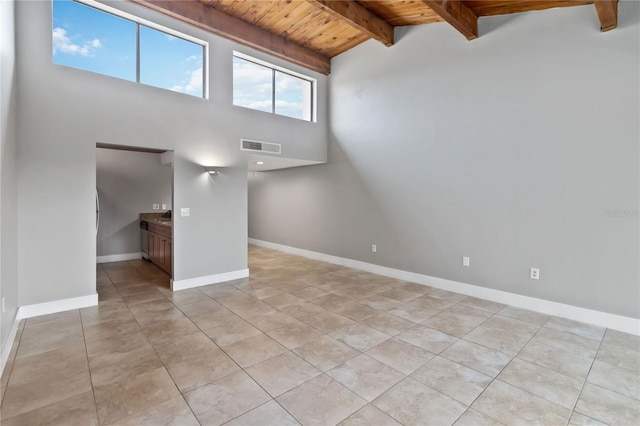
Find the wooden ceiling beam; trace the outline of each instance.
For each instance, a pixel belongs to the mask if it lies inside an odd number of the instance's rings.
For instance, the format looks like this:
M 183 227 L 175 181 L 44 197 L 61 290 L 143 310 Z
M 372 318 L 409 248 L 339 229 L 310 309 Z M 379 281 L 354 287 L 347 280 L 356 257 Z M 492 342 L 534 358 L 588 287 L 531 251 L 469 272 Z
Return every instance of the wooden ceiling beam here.
M 601 25 L 601 31 L 604 32 L 617 28 L 618 14 L 618 0 L 595 0 L 595 6 Z
M 474 12 L 460 0 L 421 0 L 426 4 L 441 17 L 465 36 L 468 40 L 472 40 L 478 37 L 478 18 Z
M 301 66 L 326 75 L 330 74 L 330 58 L 319 53 L 255 26 L 197 1 L 145 0 L 129 0 L 187 23 L 209 32 Z
M 352 0 L 305 0 L 309 3 L 356 29 L 366 35 L 379 41 L 388 47 L 393 45 L 394 41 L 394 30 L 393 26 L 364 7 Z

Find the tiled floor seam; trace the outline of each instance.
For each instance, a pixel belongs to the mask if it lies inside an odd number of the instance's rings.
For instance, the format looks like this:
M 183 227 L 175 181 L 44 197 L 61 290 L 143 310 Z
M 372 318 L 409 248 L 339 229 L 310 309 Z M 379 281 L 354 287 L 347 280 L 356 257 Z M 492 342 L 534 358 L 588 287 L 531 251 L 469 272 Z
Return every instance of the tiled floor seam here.
M 160 357 L 155 348 L 148 339 L 145 334 L 145 341 L 150 345 L 153 350 L 155 354 L 162 363 L 164 368 L 171 379 L 179 394 L 184 399 L 183 395 L 167 369 L 165 364 Z M 120 419 L 117 419 L 111 422 L 112 423 L 124 420 L 128 417 L 141 413 L 151 407 L 146 407 L 138 411 L 130 414 Z M 97 414 L 98 405 L 95 396 L 94 387 L 91 379 L 92 393 L 94 397 L 94 402 L 96 409 L 96 417 L 99 424 L 103 424 L 99 418 Z M 140 330 L 144 330 L 144 329 L 130 310 L 129 304 L 125 304 L 130 313 L 133 315 L 134 319 L 140 328 Z M 172 397 L 154 404 L 153 406 L 159 405 L 173 398 Z M 91 376 L 91 368 L 89 364 L 88 353 L 87 353 L 87 362 L 89 366 L 89 371 Z M 185 401 L 185 402 L 195 417 L 195 412 L 194 414 L 189 404 Z M 115 288 L 115 284 L 109 275 L 112 284 Z M 85 350 L 87 352 L 86 338 L 85 340 Z M 82 315 L 80 312 L 81 324 L 82 326 Z M 84 337 L 84 327 L 82 327 L 83 333 L 83 339 Z M 162 296 L 168 300 L 164 295 Z
M 510 365 L 513 360 L 517 358 L 520 353 L 531 341 L 544 326 L 540 326 L 538 330 L 529 339 L 522 347 L 517 354 L 513 356 L 509 362 L 503 367 L 500 370 L 491 380 L 483 390 L 476 397 L 468 406 L 467 412 L 472 406 L 496 380 L 501 381 L 499 382 L 505 383 L 511 386 L 513 386 L 503 381 L 498 379 L 498 377 L 502 372 L 506 368 Z M 460 339 L 472 343 L 474 343 L 491 350 L 495 350 L 496 349 L 489 348 L 483 345 L 473 342 L 467 341 L 464 337 Z M 536 397 L 540 398 L 540 397 L 524 389 L 514 386 L 516 388 L 526 392 Z M 499 420 L 485 413 L 481 413 L 483 414 L 499 423 L 501 423 Z M 491 318 L 499 314 L 495 313 L 482 323 L 483 324 Z M 557 404 L 551 400 L 550 402 Z M 458 419 L 464 415 L 463 413 Z M 480 326 L 480 325 L 474 328 L 474 329 Z M 474 330 L 471 330 L 468 334 Z M 475 368 L 474 371 L 478 371 Z M 549 401 L 546 398 L 545 401 Z M 467 366 L 462 365 L 465 367 Z M 510 334 L 512 333 L 507 333 Z M 502 351 L 497 351 L 500 352 Z M 471 367 L 466 367 L 469 368 Z
M 89 362 L 89 358 L 86 338 L 84 328 L 83 318 L 81 310 L 77 310 L 79 311 L 80 323 L 83 335 L 85 354 L 87 361 L 87 365 L 89 372 L 89 380 L 91 387 L 91 392 L 94 403 L 96 417 L 97 423 L 101 425 L 97 410 L 98 406 L 95 395 L 94 387 L 92 377 L 91 366 Z
M 588 380 L 589 375 L 597 358 L 598 352 L 599 352 L 601 347 L 604 340 L 604 336 L 606 335 L 606 331 L 607 329 L 606 328 L 604 333 L 602 337 L 599 342 L 598 347 L 593 357 L 591 364 L 582 384 L 580 391 L 572 409 L 572 414 L 574 413 L 578 403 L 581 397 Z

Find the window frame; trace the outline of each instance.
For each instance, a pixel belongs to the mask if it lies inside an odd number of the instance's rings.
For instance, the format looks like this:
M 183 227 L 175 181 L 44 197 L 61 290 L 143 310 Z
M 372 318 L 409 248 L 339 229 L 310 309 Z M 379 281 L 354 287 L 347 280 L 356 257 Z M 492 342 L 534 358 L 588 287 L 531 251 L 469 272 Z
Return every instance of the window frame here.
M 122 19 L 130 21 L 136 24 L 136 38 L 135 42 L 136 58 L 135 83 L 157 88 L 202 99 L 209 99 L 209 74 L 208 70 L 209 60 L 209 43 L 206 41 L 156 23 L 132 14 L 94 0 L 69 0 L 82 5 L 93 8 L 100 11 Z M 203 89 L 201 97 L 160 87 L 140 82 L 140 27 L 141 25 L 197 45 L 201 46 L 203 50 L 202 58 L 203 76 Z M 85 71 L 92 72 L 103 75 L 109 75 L 93 71 L 83 70 Z M 52 62 L 57 65 L 68 66 L 63 64 L 59 64 L 54 61 Z M 52 28 L 53 26 L 53 14 L 52 16 Z
M 317 123 L 317 80 L 307 75 L 302 74 L 283 67 L 278 66 L 243 53 L 235 50 L 234 49 L 232 58 L 238 58 L 257 65 L 265 67 L 271 70 L 271 93 L 272 97 L 271 102 L 271 111 L 269 112 L 233 104 L 234 106 L 272 114 L 285 117 L 312 123 Z M 276 113 L 275 107 L 276 99 L 276 86 L 275 81 L 276 71 L 289 76 L 297 78 L 310 83 L 311 85 L 309 105 L 310 111 L 310 117 L 308 120 L 303 118 L 292 117 L 285 115 Z

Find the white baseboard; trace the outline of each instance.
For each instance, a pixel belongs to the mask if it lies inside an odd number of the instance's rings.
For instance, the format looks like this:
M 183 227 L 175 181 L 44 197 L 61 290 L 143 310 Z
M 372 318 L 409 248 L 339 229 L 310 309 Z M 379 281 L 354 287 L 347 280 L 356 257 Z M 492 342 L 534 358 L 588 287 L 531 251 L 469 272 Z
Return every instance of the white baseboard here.
M 4 347 L 2 347 L 0 362 L 0 375 L 4 374 L 3 373 L 5 368 L 17 334 L 18 327 L 20 320 L 19 321 L 16 311 L 16 317 L 15 317 L 9 333 L 9 335 L 5 343 Z
M 219 283 L 249 277 L 249 268 L 240 270 L 217 274 L 181 280 L 171 280 L 171 288 L 173 291 L 177 291 L 200 286 Z
M 325 254 L 255 239 L 248 238 L 249 243 L 258 246 L 272 249 L 316 260 L 365 271 L 384 276 L 425 285 L 459 293 L 513 306 L 608 328 L 640 336 L 640 319 L 633 318 L 569 305 L 478 286 L 421 274 L 386 267 L 355 260 Z
M 27 318 L 55 313 L 98 305 L 98 293 L 89 295 L 53 301 L 29 305 L 20 306 L 17 315 L 17 321 Z
M 104 263 L 124 261 L 131 260 L 141 259 L 143 254 L 139 253 L 128 253 L 111 255 L 97 256 L 96 261 L 97 264 Z

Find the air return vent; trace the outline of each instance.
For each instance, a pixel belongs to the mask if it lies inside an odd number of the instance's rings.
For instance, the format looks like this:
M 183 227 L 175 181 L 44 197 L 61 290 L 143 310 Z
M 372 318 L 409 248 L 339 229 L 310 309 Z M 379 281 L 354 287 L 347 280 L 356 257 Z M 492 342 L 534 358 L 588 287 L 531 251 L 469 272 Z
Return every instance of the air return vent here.
M 276 143 L 272 143 L 242 139 L 241 140 L 241 150 L 249 151 L 262 152 L 274 154 L 281 154 L 281 145 Z

